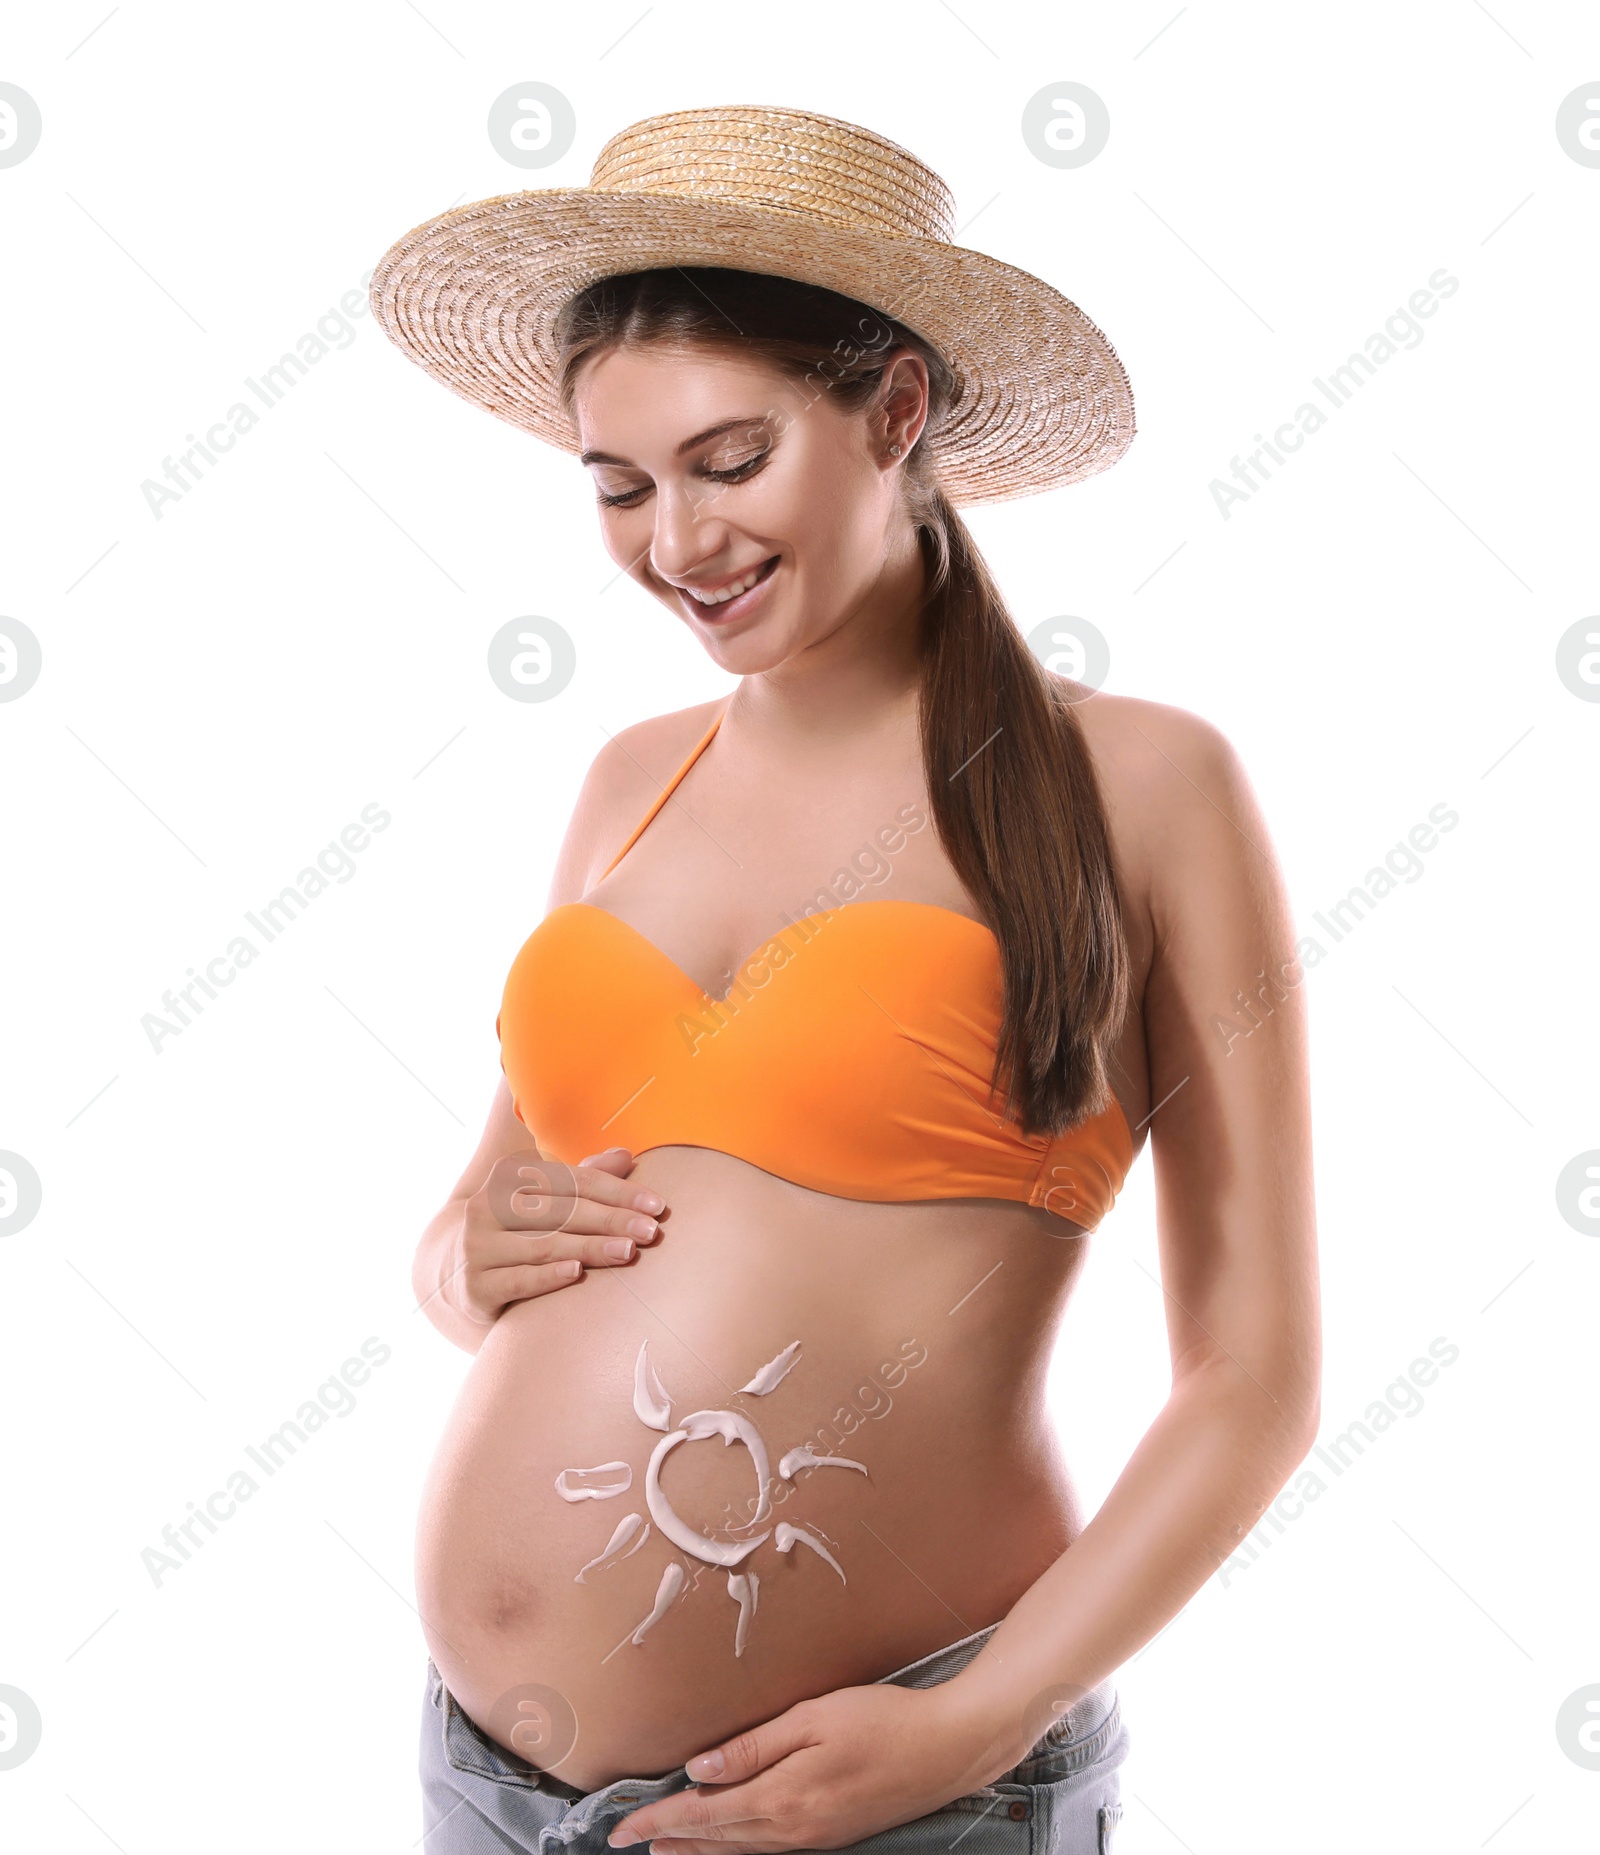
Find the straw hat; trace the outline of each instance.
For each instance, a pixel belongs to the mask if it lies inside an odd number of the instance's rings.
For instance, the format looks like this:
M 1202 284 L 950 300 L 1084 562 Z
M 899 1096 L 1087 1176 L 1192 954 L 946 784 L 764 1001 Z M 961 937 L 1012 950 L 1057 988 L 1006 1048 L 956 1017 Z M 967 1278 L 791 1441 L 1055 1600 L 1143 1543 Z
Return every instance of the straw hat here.
M 565 451 L 577 453 L 580 440 L 559 404 L 553 324 L 571 295 L 607 274 L 679 266 L 721 266 L 803 280 L 843 293 L 905 323 L 946 358 L 960 381 L 957 401 L 933 442 L 941 483 L 956 503 L 997 502 L 1079 480 L 1110 466 L 1131 443 L 1135 429 L 1132 395 L 1124 368 L 1103 332 L 1074 303 L 1034 275 L 953 243 L 953 198 L 940 177 L 905 149 L 864 127 L 796 108 L 731 106 L 678 111 L 645 119 L 612 136 L 596 158 L 588 187 L 526 191 L 473 202 L 432 218 L 402 237 L 377 264 L 370 287 L 374 314 L 396 345 L 452 391 Z

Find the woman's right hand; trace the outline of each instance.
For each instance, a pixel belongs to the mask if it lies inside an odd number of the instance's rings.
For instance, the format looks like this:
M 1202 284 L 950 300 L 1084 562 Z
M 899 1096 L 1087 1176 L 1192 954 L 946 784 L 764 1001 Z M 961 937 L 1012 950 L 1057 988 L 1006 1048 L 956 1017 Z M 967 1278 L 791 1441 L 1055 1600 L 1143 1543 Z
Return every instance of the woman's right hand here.
M 635 1162 L 628 1149 L 610 1148 L 571 1167 L 528 1150 L 495 1160 L 482 1188 L 467 1198 L 443 1295 L 467 1320 L 491 1325 L 508 1304 L 548 1293 L 581 1279 L 586 1267 L 615 1267 L 632 1261 L 640 1248 L 658 1241 L 665 1204 L 659 1195 L 627 1184 Z

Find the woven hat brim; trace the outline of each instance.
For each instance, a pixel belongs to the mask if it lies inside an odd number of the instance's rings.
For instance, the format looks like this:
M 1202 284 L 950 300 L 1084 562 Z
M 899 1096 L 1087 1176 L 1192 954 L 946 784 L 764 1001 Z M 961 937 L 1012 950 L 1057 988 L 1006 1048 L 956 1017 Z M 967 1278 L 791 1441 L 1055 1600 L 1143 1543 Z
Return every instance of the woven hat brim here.
M 1005 501 L 1087 478 L 1115 463 L 1135 437 L 1133 397 L 1125 369 L 1102 331 L 1076 304 L 1036 276 L 978 252 L 937 240 L 876 233 L 727 201 L 573 189 L 524 192 L 478 201 L 439 215 L 397 240 L 375 269 L 369 293 L 376 318 L 399 347 L 449 390 L 566 452 L 577 454 L 580 440 L 558 402 L 553 331 L 560 308 L 574 293 L 607 274 L 679 266 L 720 266 L 810 281 L 858 299 L 916 331 L 953 365 L 961 392 L 934 444 L 940 481 L 953 502 L 969 505 Z

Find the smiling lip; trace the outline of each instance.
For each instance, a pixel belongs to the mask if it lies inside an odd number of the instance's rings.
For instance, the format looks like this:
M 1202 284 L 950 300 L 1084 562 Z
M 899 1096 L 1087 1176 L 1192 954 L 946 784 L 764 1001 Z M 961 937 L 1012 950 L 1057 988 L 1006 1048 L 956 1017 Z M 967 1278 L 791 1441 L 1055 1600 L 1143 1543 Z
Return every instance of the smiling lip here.
M 700 622 L 721 625 L 743 617 L 763 598 L 766 588 L 774 577 L 780 558 L 773 556 L 762 566 L 760 578 L 748 590 L 732 599 L 721 603 L 703 604 L 684 588 L 676 588 L 681 605 L 688 615 Z

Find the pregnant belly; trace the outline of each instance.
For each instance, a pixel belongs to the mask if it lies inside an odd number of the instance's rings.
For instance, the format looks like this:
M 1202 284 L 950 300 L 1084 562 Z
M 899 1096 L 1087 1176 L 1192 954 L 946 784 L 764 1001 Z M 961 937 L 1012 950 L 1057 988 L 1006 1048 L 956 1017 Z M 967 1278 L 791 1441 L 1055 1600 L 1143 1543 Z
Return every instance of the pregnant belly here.
M 680 1147 L 646 1153 L 632 1175 L 672 1206 L 661 1239 L 623 1269 L 591 1271 L 576 1285 L 507 1309 L 474 1359 L 433 1464 L 419 1530 L 418 1593 L 429 1648 L 451 1693 L 491 1738 L 581 1789 L 660 1772 L 807 1697 L 875 1678 L 1000 1618 L 1078 1531 L 1074 1502 L 1041 1401 L 1052 1332 L 1084 1245 L 1047 1214 L 993 1202 L 868 1206 L 808 1192 L 720 1154 Z

